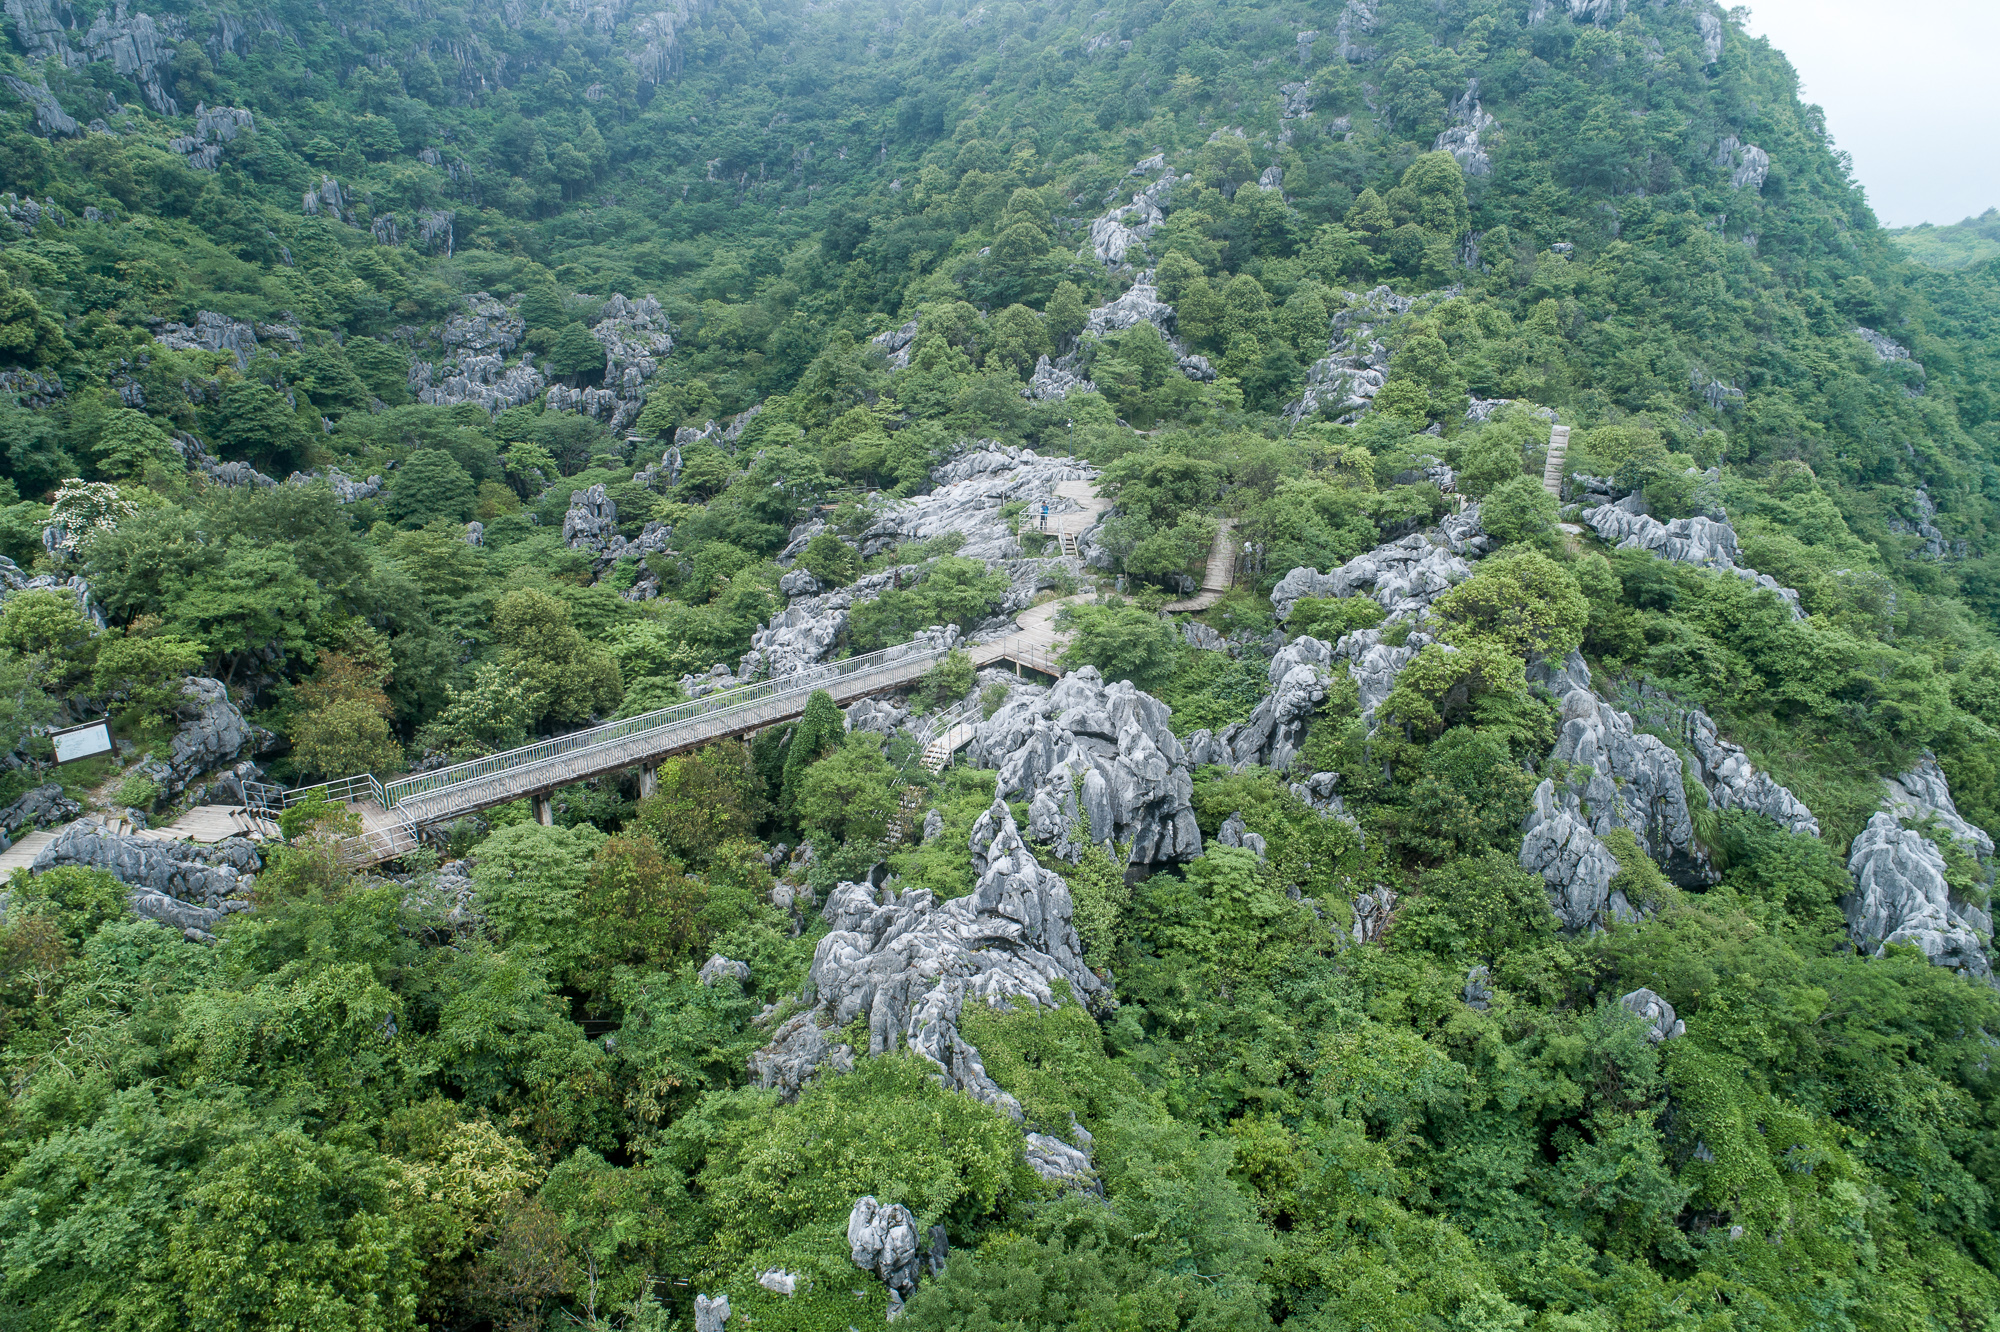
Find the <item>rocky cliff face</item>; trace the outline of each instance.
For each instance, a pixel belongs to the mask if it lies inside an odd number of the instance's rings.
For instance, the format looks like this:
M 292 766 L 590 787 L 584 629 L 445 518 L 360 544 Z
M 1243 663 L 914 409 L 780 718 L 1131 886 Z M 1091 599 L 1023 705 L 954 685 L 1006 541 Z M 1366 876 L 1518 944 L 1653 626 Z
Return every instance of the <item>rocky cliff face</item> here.
M 1323 412 L 1346 424 L 1359 418 L 1385 383 L 1391 357 L 1377 330 L 1408 313 L 1417 304 L 1413 298 L 1400 297 L 1384 284 L 1360 296 L 1346 292 L 1347 305 L 1333 314 L 1327 355 L 1311 365 L 1301 398 L 1285 408 L 1286 415 L 1295 422 Z
M 1645 512 L 1643 500 L 1636 494 L 1614 504 L 1604 504 L 1582 510 L 1581 517 L 1605 542 L 1619 548 L 1649 550 L 1662 559 L 1730 573 L 1779 597 L 1786 605 L 1792 619 L 1804 618 L 1797 591 L 1779 584 L 1775 579 L 1741 564 L 1736 535 L 1728 521 L 1699 515 L 1664 523 Z
M 1086 666 L 1066 676 L 1048 691 L 1022 686 L 977 730 L 969 752 L 975 766 L 998 769 L 997 796 L 1029 799 L 1031 835 L 1073 863 L 1087 845 L 1131 845 L 1129 864 L 1140 866 L 1188 860 L 1200 855 L 1203 842 L 1191 808 L 1192 778 L 1187 754 L 1171 731 L 1167 706 L 1124 681 L 1106 686 L 1095 668 Z
M 1902 828 L 1895 814 L 1886 811 L 1875 814 L 1849 848 L 1849 870 L 1856 886 L 1844 904 L 1851 932 L 1858 946 L 1880 955 L 1890 943 L 1915 944 L 1933 963 L 1990 982 L 1993 972 L 1982 937 L 1991 938 L 1992 919 L 1986 910 L 1953 895 L 1946 879 L 1946 864 L 1938 848 L 1920 832 Z
M 252 909 L 251 894 L 262 862 L 253 843 L 233 837 L 208 847 L 187 842 L 115 834 L 92 820 L 73 823 L 37 856 L 33 869 L 36 873 L 71 864 L 104 870 L 134 890 L 126 900 L 134 913 L 167 926 L 196 941 L 213 941 L 213 927 L 230 913 Z
M 1016 501 L 1035 506 L 1048 501 L 1053 516 L 1080 511 L 1079 503 L 1055 494 L 1059 482 L 1094 480 L 1097 470 L 1089 464 L 984 442 L 933 471 L 931 493 L 895 502 L 857 539 L 861 556 L 869 559 L 907 541 L 926 540 L 952 532 L 964 537 L 959 556 L 992 561 L 1022 557 L 1015 521 L 1001 518 L 1001 506 Z

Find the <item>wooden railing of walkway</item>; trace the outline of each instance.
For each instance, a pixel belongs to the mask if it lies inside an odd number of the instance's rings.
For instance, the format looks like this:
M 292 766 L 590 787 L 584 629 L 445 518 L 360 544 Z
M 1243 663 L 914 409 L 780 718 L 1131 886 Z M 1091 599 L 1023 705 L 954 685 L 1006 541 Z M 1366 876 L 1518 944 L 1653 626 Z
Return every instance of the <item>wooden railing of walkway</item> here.
M 1233 539 L 1234 521 L 1222 518 L 1219 523 L 1204 577 L 1202 588 L 1194 597 L 1165 604 L 1161 610 L 1170 613 L 1202 611 L 1214 605 L 1228 592 L 1233 580 L 1236 550 Z

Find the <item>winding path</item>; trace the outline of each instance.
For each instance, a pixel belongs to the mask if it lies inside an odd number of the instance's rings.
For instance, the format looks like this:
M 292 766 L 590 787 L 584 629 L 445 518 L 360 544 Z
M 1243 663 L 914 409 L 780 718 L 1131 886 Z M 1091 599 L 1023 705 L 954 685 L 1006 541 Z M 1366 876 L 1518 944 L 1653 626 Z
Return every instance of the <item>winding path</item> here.
M 1166 613 L 1194 612 L 1208 609 L 1222 599 L 1232 585 L 1235 565 L 1236 545 L 1233 540 L 1234 519 L 1220 519 L 1201 588 L 1194 597 L 1165 604 L 1161 609 Z

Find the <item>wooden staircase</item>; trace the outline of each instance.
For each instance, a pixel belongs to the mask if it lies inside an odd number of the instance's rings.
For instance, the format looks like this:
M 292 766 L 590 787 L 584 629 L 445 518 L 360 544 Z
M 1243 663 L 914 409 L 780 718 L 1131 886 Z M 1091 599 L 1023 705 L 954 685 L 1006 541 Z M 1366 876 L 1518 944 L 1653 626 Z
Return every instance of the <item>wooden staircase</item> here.
M 1233 580 L 1236 550 L 1233 538 L 1234 521 L 1229 519 L 1221 519 L 1206 568 L 1202 588 L 1194 597 L 1169 603 L 1160 608 L 1167 613 L 1189 612 L 1204 610 L 1216 604 L 1227 592 Z
M 1555 424 L 1552 428 L 1542 482 L 1545 491 L 1560 501 L 1565 470 L 1566 456 L 1570 427 Z
M 1076 558 L 1080 554 L 1076 535 L 1068 531 L 1064 531 L 1059 534 L 1061 551 L 1063 556 L 1069 558 Z

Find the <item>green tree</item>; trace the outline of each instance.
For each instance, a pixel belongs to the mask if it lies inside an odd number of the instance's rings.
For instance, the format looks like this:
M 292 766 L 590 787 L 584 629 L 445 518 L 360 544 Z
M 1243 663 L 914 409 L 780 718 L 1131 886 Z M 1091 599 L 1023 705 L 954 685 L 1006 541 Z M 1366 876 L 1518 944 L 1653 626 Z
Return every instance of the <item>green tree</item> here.
M 1480 522 L 1485 531 L 1507 543 L 1518 544 L 1545 544 L 1553 540 L 1559 508 L 1558 501 L 1544 490 L 1538 478 L 1518 475 L 1493 488 L 1480 503 Z
M 878 736 L 857 731 L 822 758 L 806 767 L 800 775 L 794 812 L 800 826 L 822 845 L 870 846 L 883 837 L 901 799 L 894 782 L 895 772 L 881 753 Z
M 1570 571 L 1536 549 L 1513 551 L 1481 562 L 1471 578 L 1441 596 L 1434 606 L 1447 625 L 1445 641 L 1457 643 L 1471 635 L 1492 638 L 1518 654 L 1537 653 L 1560 659 L 1581 644 L 1591 608 Z
M 1171 622 L 1129 604 L 1116 603 L 1109 605 L 1075 605 L 1063 612 L 1073 618 L 1074 632 L 1060 659 L 1066 671 L 1086 665 L 1095 666 L 1106 681 L 1128 680 L 1142 690 L 1158 689 L 1174 673 L 1179 663 L 1180 639 Z
M 174 475 L 183 470 L 182 460 L 170 437 L 142 413 L 126 408 L 107 413 L 91 451 L 101 473 L 115 478 L 144 479 L 149 468 Z
M 280 476 L 310 464 L 311 438 L 289 404 L 268 386 L 251 380 L 234 380 L 223 387 L 218 406 L 209 414 L 208 433 L 210 446 L 224 458 L 249 461 L 260 469 Z
M 581 322 L 571 322 L 563 327 L 547 355 L 546 364 L 549 374 L 577 378 L 603 373 L 606 363 L 606 354 L 603 346 Z
M 1088 308 L 1081 291 L 1073 282 L 1063 281 L 1058 283 L 1045 308 L 1047 334 L 1051 350 L 1059 354 L 1068 350 L 1088 324 Z
M 108 699 L 120 699 L 123 703 L 122 721 L 143 726 L 163 720 L 179 702 L 183 681 L 199 667 L 203 656 L 201 644 L 171 635 L 150 633 L 137 626 L 129 626 L 123 636 L 106 636 L 100 640 L 92 674 L 92 688 Z
M 809 768 L 840 744 L 846 732 L 845 716 L 825 690 L 813 690 L 798 722 L 793 728 L 786 746 L 778 810 L 787 821 L 795 817 L 804 775 Z
M 418 742 L 423 748 L 445 752 L 455 762 L 513 748 L 525 742 L 528 730 L 537 718 L 536 704 L 523 682 L 498 663 L 487 662 L 476 666 L 466 686 L 446 686 L 446 707 L 418 734 Z
M 499 665 L 518 682 L 538 725 L 582 723 L 596 714 L 608 715 L 617 708 L 622 693 L 617 665 L 605 650 L 587 642 L 573 626 L 568 606 L 559 599 L 527 587 L 508 593 L 495 604 L 492 635 L 500 651 Z
M 470 520 L 476 503 L 476 485 L 469 473 L 447 451 L 425 447 L 412 453 L 395 475 L 387 507 L 392 520 L 409 527 L 420 527 L 440 517 L 461 524 Z

